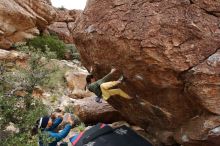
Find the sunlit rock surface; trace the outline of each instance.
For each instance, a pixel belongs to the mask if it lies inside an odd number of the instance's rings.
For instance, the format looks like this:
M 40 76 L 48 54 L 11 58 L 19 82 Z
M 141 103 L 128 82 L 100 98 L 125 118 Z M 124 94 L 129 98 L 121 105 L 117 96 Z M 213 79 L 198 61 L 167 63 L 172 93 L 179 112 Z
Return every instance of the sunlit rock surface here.
M 57 17 L 55 21 L 49 27 L 48 25 L 48 30 L 50 34 L 54 34 L 56 35 L 66 43 L 73 43 L 73 39 L 72 32 L 75 27 L 76 27 L 75 22 L 76 18 L 79 17 L 80 17 L 81 11 L 79 10 L 74 10 L 60 9 L 56 9 L 57 13 Z
M 1 0 L 0 3 L 0 48 L 8 49 L 9 48 L 15 43 L 21 41 L 25 39 L 31 38 L 36 35 L 37 35 L 47 27 L 53 20 L 56 16 L 56 12 L 50 3 L 48 3 L 48 0 Z

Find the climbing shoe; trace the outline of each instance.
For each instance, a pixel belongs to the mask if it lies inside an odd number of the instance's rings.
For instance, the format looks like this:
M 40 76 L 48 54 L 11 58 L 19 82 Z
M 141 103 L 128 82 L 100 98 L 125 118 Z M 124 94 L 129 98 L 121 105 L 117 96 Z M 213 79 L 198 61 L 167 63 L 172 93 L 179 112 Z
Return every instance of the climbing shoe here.
M 122 74 L 119 79 L 117 80 L 121 82 L 125 81 L 125 78 Z
M 102 103 L 101 98 L 102 97 L 97 97 L 99 96 L 95 97 L 95 101 L 98 103 Z

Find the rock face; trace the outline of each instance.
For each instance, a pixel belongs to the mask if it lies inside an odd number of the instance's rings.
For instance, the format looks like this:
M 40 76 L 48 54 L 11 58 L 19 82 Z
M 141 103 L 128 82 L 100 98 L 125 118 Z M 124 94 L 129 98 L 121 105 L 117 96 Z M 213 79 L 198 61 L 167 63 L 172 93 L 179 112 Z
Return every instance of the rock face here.
M 168 133 L 170 139 L 175 142 L 185 145 L 197 144 L 204 145 L 208 143 L 214 146 L 220 145 L 220 143 L 216 144 L 214 138 L 218 138 L 219 131 L 213 134 L 211 139 L 209 135 L 211 130 L 220 125 L 220 68 L 220 15 L 220 2 L 213 0 L 133 0 L 129 1 L 123 0 L 110 0 L 106 1 L 90 0 L 81 16 L 77 21 L 77 26 L 74 30 L 75 43 L 80 52 L 83 63 L 86 67 L 95 66 L 96 76 L 100 78 L 110 71 L 111 66 L 116 67 L 120 72 L 114 76 L 115 80 L 121 72 L 127 77 L 126 84 L 120 87 L 130 95 L 134 97 L 134 100 L 127 101 L 119 97 L 112 97 L 108 102 L 125 116 L 129 120 L 139 125 L 150 133 L 162 143 L 168 144 L 167 139 L 159 138 Z M 192 129 L 189 127 L 196 127 Z
M 55 34 L 66 43 L 73 43 L 73 39 L 72 32 L 75 27 L 75 21 L 78 16 L 79 18 L 79 16 L 81 12 L 80 10 L 72 10 L 60 9 L 56 9 L 57 13 L 58 14 L 56 19 L 54 23 L 52 23 L 49 27 L 48 25 L 48 30 L 50 34 Z
M 48 2 L 48 0 L 33 0 L 29 1 L 25 0 L 1 0 L 0 3 L 0 48 L 8 49 L 11 46 L 16 42 L 24 40 L 24 39 L 34 37 L 32 36 L 40 33 L 38 32 L 44 30 L 46 26 L 50 24 L 56 16 L 56 12 L 52 6 Z
M 84 90 L 86 83 L 86 79 L 85 81 L 86 76 L 88 73 L 80 71 L 77 71 L 79 72 L 69 70 L 69 72 L 68 70 L 65 74 L 65 78 L 67 82 L 67 85 L 70 90 Z
M 69 92 L 68 96 L 74 99 L 81 99 L 87 97 L 91 97 L 93 94 L 90 92 L 85 90 L 86 80 L 85 81 L 86 75 L 89 73 L 81 70 L 80 71 L 76 71 L 70 70 L 66 72 L 64 76 L 65 76 L 65 79 L 67 83 L 67 87 L 70 92 Z
M 89 123 L 89 124 L 93 123 L 95 124 L 99 122 L 110 123 L 122 120 L 123 119 L 119 112 L 116 110 L 106 102 L 104 101 L 101 103 L 97 103 L 94 99 L 94 97 L 86 97 L 88 98 L 80 99 L 76 100 L 74 103 L 74 113 L 85 123 Z
M 1 49 L 0 50 L 0 61 L 5 62 L 3 61 L 9 62 L 13 62 L 17 64 L 17 65 L 26 66 L 27 56 L 26 54 L 21 53 L 14 51 L 8 51 Z

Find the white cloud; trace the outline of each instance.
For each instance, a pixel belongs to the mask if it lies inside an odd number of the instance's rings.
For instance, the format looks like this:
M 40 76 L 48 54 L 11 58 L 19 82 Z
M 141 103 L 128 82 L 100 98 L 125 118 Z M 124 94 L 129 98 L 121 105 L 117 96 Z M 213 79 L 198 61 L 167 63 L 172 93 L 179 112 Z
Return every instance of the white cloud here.
M 70 9 L 79 9 L 83 10 L 86 4 L 87 0 L 51 0 L 53 6 L 58 7 L 58 8 L 62 6 L 65 8 Z

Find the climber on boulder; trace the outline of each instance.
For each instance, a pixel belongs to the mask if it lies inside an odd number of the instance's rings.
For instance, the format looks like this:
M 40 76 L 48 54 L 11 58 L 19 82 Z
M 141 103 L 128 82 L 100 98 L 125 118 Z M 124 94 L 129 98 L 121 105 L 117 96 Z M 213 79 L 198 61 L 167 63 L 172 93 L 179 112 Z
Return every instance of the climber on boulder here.
M 122 76 L 116 81 L 108 81 L 110 77 L 116 70 L 115 68 L 112 68 L 109 74 L 108 74 L 101 79 L 100 78 L 97 82 L 95 79 L 92 73 L 92 67 L 89 75 L 87 75 L 86 80 L 87 84 L 86 86 L 89 91 L 93 92 L 97 96 L 96 98 L 96 102 L 101 102 L 101 98 L 102 98 L 107 101 L 111 96 L 118 95 L 127 99 L 132 99 L 132 97 L 131 97 L 123 91 L 122 90 L 117 88 L 118 89 L 113 89 L 111 88 L 121 83 L 124 79 L 124 77 Z

